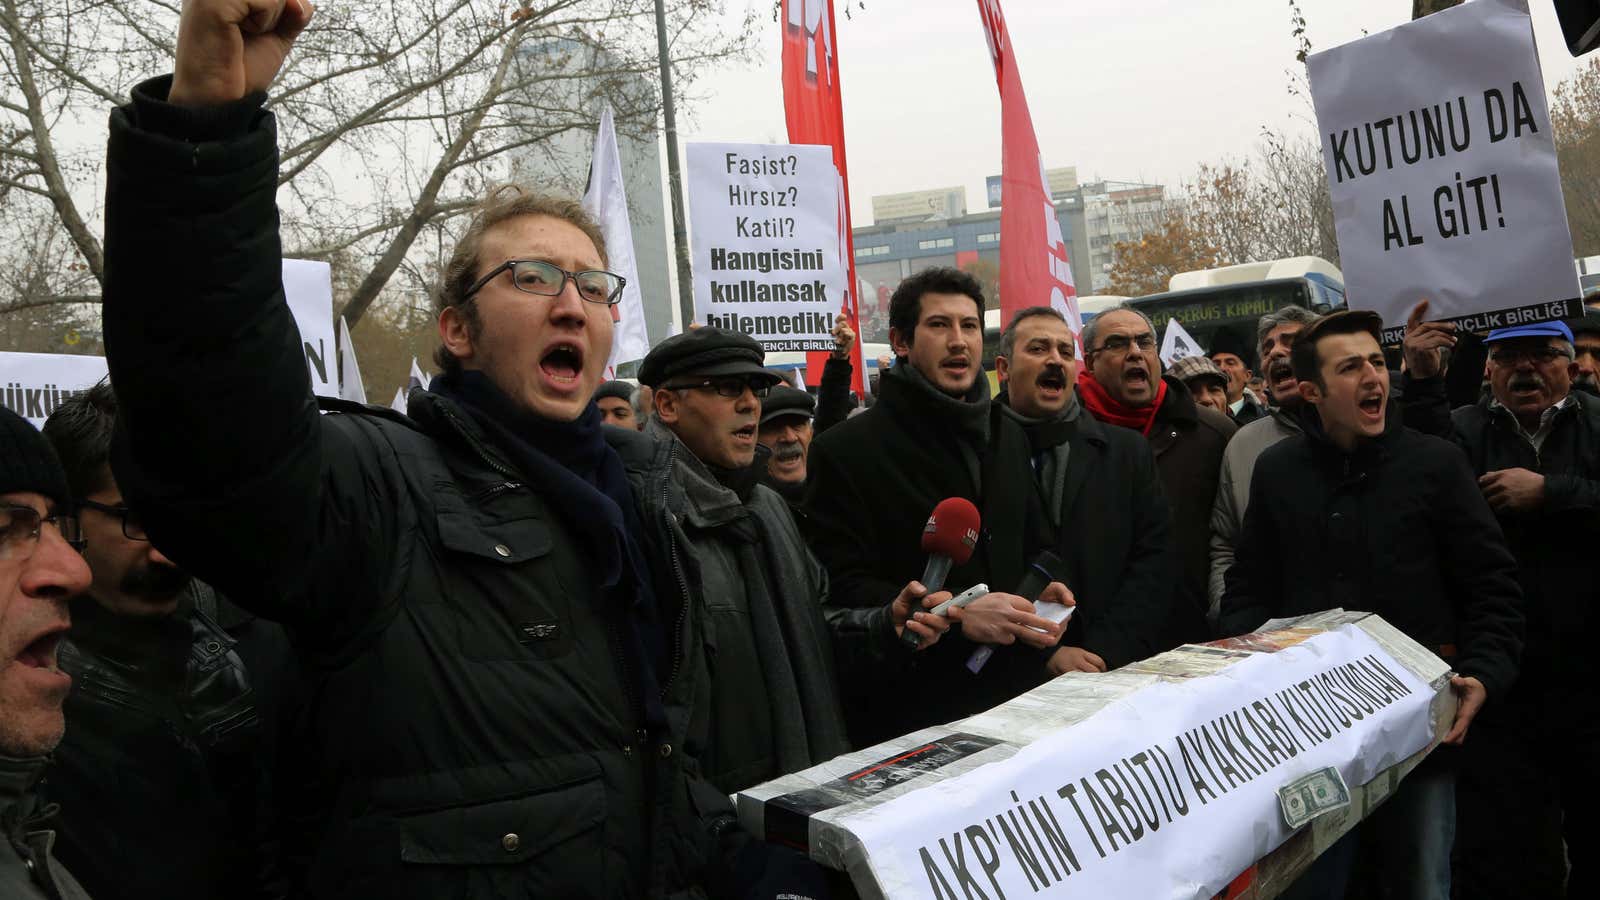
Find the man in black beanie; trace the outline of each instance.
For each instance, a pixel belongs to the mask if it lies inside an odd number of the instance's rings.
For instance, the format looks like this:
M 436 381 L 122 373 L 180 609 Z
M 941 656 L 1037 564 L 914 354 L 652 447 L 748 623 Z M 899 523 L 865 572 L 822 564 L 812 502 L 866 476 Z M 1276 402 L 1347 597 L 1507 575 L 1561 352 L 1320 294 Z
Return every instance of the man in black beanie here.
M 594 395 L 594 401 L 600 412 L 602 424 L 632 430 L 643 430 L 644 424 L 635 414 L 634 395 L 636 388 L 626 381 L 613 380 L 604 382 Z
M 1225 412 L 1240 426 L 1266 415 L 1266 405 L 1249 389 L 1248 384 L 1255 373 L 1255 355 L 1249 347 L 1249 339 L 1232 330 L 1224 328 L 1219 330 L 1213 337 L 1209 357 L 1223 372 L 1227 379 L 1226 391 L 1228 406 Z
M 0 408 L 0 831 L 0 897 L 87 900 L 88 895 L 50 853 L 55 833 L 46 826 L 52 811 L 40 808 L 35 791 L 51 752 L 61 740 L 65 727 L 62 706 L 73 680 L 59 669 L 55 651 L 70 625 L 67 600 L 88 588 L 91 572 L 78 553 L 79 532 L 63 470 L 51 447 L 29 422 L 8 409 Z

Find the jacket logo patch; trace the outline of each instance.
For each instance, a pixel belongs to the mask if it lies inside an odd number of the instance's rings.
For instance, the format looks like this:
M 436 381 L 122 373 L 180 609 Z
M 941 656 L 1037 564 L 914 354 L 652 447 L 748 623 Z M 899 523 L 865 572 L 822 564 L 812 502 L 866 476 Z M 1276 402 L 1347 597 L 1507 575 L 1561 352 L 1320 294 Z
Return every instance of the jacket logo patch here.
M 554 623 L 521 623 L 518 627 L 520 635 L 519 642 L 525 645 L 537 642 L 549 640 L 557 636 L 559 632 L 559 625 Z

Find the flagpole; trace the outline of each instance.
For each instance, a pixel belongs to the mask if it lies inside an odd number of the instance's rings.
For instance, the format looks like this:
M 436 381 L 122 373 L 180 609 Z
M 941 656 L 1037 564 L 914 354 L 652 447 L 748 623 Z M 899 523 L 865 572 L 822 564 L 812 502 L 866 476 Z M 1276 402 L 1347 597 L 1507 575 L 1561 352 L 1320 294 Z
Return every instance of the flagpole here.
M 682 328 L 686 331 L 694 319 L 693 285 L 689 249 L 687 244 L 681 174 L 665 19 L 664 0 L 654 0 L 660 69 L 663 97 L 663 108 L 669 188 L 672 211 L 674 243 L 676 252 L 678 281 L 678 296 Z

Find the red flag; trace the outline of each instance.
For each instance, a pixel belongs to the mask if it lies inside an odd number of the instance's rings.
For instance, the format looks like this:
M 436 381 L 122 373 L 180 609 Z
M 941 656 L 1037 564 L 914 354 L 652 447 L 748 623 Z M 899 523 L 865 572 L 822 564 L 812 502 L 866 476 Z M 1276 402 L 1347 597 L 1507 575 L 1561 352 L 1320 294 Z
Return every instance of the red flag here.
M 848 311 L 849 321 L 858 338 L 852 349 L 852 388 L 864 398 L 861 336 L 848 196 L 848 186 L 842 108 L 832 0 L 783 0 L 779 23 L 783 33 L 782 74 L 789 142 L 831 146 L 840 181 L 840 252 L 848 272 L 846 294 L 841 305 Z M 807 369 L 817 380 L 830 354 L 823 350 L 807 353 Z
M 1003 13 L 999 0 L 976 0 L 996 72 L 1002 107 L 1002 172 L 1000 296 L 1002 328 L 1020 308 L 1043 305 L 1052 306 L 1065 314 L 1075 334 L 1081 330 L 1068 254 L 1044 173 L 1044 167 Z

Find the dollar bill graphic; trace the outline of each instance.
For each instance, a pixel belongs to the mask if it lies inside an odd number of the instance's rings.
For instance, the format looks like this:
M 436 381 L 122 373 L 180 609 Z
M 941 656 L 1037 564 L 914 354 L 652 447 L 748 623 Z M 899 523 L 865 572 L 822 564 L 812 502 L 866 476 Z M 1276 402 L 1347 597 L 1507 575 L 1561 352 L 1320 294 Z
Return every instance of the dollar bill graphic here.
M 1297 829 L 1318 816 L 1348 805 L 1350 801 L 1349 791 L 1341 775 L 1335 768 L 1327 767 L 1300 777 L 1281 788 L 1277 792 L 1285 822 L 1292 829 Z

